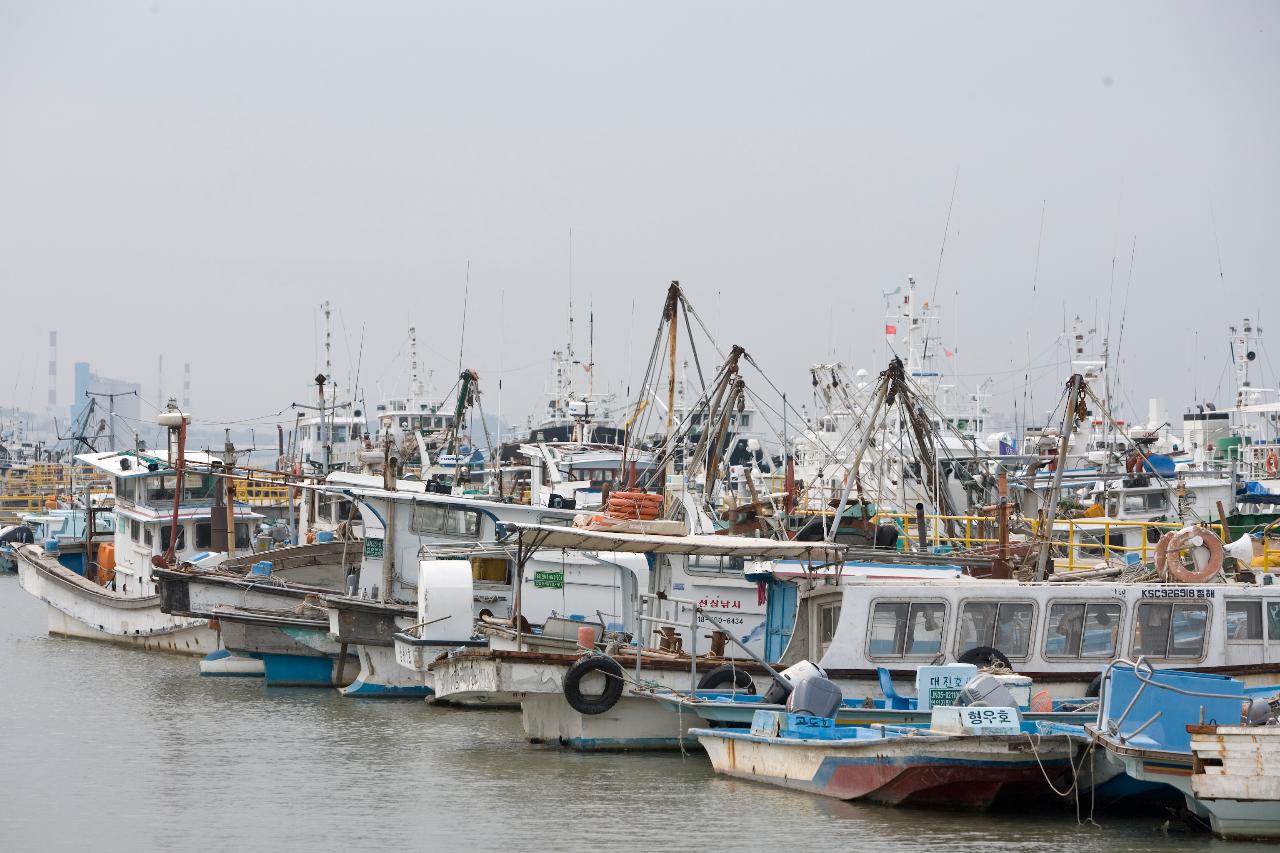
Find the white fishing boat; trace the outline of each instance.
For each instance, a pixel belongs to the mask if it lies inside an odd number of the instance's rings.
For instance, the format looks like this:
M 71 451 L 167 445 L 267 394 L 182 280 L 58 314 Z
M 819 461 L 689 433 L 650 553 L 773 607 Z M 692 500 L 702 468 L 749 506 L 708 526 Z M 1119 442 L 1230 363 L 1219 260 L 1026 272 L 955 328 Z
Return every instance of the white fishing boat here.
M 240 548 L 249 549 L 251 529 L 263 517 L 244 506 L 224 504 L 222 479 L 214 471 L 219 461 L 205 454 L 185 452 L 180 438 L 190 417 L 172 406 L 161 415 L 161 424 L 171 431 L 171 449 L 167 452 L 117 451 L 79 455 L 76 460 L 110 476 L 114 487 L 114 542 L 100 545 L 78 571 L 60 562 L 57 540 L 20 547 L 17 552 L 21 587 L 47 604 L 49 634 L 83 638 L 170 652 L 203 656 L 218 649 L 218 637 L 205 619 L 177 617 L 164 612 L 154 573 L 157 564 L 183 560 L 215 565 L 224 555 L 229 534 Z

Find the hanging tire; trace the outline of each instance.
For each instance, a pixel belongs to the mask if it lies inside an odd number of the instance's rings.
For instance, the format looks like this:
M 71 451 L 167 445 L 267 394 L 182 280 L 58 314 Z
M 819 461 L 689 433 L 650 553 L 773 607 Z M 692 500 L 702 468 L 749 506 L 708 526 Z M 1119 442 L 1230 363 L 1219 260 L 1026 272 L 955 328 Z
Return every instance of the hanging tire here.
M 957 658 L 956 662 L 974 664 L 980 667 L 986 667 L 998 665 L 1012 670 L 1012 666 L 1006 655 L 994 647 L 980 646 L 968 650 Z
M 735 692 L 744 692 L 748 695 L 756 695 L 756 688 L 754 680 L 745 670 L 732 664 L 724 664 L 714 668 L 705 674 L 697 684 L 697 690 L 711 691 L 724 686 L 731 686 Z
M 614 659 L 599 655 L 592 655 L 580 659 L 572 665 L 565 674 L 562 689 L 566 700 L 573 709 L 584 715 L 596 715 L 604 713 L 611 709 L 620 699 L 623 691 L 623 669 Z M 597 695 L 585 695 L 581 689 L 581 683 L 584 678 L 595 673 L 602 675 L 606 681 L 603 692 Z

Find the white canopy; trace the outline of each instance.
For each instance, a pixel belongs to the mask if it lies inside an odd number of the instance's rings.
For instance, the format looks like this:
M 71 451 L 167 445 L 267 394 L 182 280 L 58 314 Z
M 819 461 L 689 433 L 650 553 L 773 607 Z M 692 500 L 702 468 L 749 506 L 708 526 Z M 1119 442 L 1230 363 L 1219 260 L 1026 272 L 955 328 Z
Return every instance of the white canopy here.
M 525 548 L 559 548 L 575 550 L 675 554 L 698 556 L 735 556 L 768 559 L 810 559 L 820 561 L 836 561 L 844 559 L 845 547 L 827 542 L 800 542 L 736 536 L 706 535 L 673 536 L 610 532 L 551 525 L 507 524 L 508 528 L 516 531 Z

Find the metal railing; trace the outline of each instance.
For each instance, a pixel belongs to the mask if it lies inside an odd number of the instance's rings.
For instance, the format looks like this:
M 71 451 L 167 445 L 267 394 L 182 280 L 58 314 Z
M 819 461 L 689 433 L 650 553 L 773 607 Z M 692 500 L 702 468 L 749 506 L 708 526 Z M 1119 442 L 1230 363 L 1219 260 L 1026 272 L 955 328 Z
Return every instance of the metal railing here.
M 1123 658 L 1110 662 L 1104 670 L 1100 679 L 1098 730 L 1118 739 L 1123 743 L 1146 730 L 1163 716 L 1163 711 L 1159 711 L 1128 733 L 1121 734 L 1121 728 L 1142 695 L 1148 687 L 1194 698 L 1210 699 L 1243 700 L 1241 695 L 1221 694 L 1188 690 L 1168 684 L 1163 684 L 1154 680 L 1155 668 L 1141 655 L 1135 662 Z M 1121 714 L 1113 720 L 1110 716 L 1110 709 L 1108 700 L 1112 673 L 1118 666 L 1131 667 L 1140 685 Z M 1204 712 L 1203 705 L 1200 712 L 1203 718 Z
M 1177 522 L 1163 522 L 1084 517 L 1071 519 L 1059 519 L 1053 526 L 1053 544 L 1066 552 L 1055 558 L 1055 567 L 1069 570 L 1091 568 L 1099 561 L 1114 556 L 1124 559 L 1129 555 L 1137 555 L 1138 561 L 1145 564 L 1154 560 L 1155 545 L 1147 531 L 1155 530 L 1161 534 L 1185 528 L 1186 524 Z M 946 515 L 926 515 L 924 539 L 933 547 L 965 550 L 999 544 L 994 534 L 998 520 L 992 516 Z M 886 521 L 897 526 L 903 533 L 908 542 L 918 544 L 921 532 L 914 514 L 895 512 L 880 512 L 871 517 L 873 521 Z M 1113 530 L 1140 531 L 1140 542 L 1135 545 L 1125 545 L 1111 540 Z M 1203 525 L 1215 531 L 1224 543 L 1229 541 L 1229 529 L 1224 522 Z M 1031 531 L 1038 532 L 1038 520 L 1029 520 Z
M 690 659 L 690 694 L 696 693 L 697 683 L 697 664 L 696 645 L 697 629 L 699 618 L 699 603 L 693 600 L 661 596 L 655 594 L 641 593 L 638 600 L 636 617 L 637 635 L 635 669 L 635 680 L 637 684 L 641 682 L 642 654 L 648 634 L 645 630 L 646 625 L 664 626 L 689 629 L 690 647 L 688 651 Z M 655 602 L 675 605 L 676 613 L 687 608 L 691 616 L 688 623 L 645 613 L 646 605 Z

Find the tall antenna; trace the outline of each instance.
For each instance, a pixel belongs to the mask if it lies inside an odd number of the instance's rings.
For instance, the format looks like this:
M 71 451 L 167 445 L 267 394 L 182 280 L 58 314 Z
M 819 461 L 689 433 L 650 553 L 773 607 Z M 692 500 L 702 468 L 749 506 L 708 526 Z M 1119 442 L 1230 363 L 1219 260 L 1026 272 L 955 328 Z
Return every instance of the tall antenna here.
M 422 393 L 417 355 L 417 348 L 416 327 L 410 326 L 408 330 L 409 338 L 411 380 L 410 389 L 410 396 L 416 399 L 421 398 Z
M 331 310 L 329 301 L 325 300 L 322 304 L 322 308 L 324 319 L 324 339 L 325 367 L 324 374 L 326 379 L 326 383 L 332 385 L 331 360 L 331 341 L 332 337 L 331 320 Z
M 568 297 L 568 329 L 567 356 L 571 361 L 573 356 L 573 324 L 574 320 L 573 311 L 573 230 L 570 226 L 569 233 L 569 241 L 568 246 L 569 250 L 568 267 L 568 286 L 569 290 Z
M 54 417 L 56 411 L 57 399 L 56 393 L 57 387 L 57 330 L 51 330 L 49 334 L 49 365 L 48 380 L 47 413 L 50 418 Z
M 190 390 L 191 382 L 190 378 L 191 372 L 191 365 L 187 361 L 184 365 L 183 394 L 183 400 L 182 407 L 183 411 L 190 412 Z
M 462 310 L 461 330 L 460 335 L 458 367 L 458 372 L 461 373 L 463 361 L 468 301 L 469 297 L 470 262 L 468 258 L 466 263 L 466 267 L 464 291 L 464 300 Z

